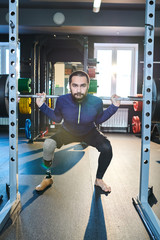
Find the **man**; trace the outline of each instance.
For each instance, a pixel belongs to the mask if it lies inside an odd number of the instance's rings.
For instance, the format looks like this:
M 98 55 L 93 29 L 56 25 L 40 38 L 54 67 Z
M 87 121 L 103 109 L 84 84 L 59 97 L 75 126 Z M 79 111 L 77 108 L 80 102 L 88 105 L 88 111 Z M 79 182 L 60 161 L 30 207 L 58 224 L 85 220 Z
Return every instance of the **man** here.
M 37 191 L 41 191 L 53 183 L 53 180 L 50 173 L 50 167 L 51 167 L 54 155 L 54 151 L 56 147 L 59 148 L 64 145 L 74 142 L 84 142 L 89 145 L 96 148 L 100 153 L 98 161 L 98 167 L 96 175 L 95 185 L 100 187 L 104 192 L 111 192 L 111 187 L 106 184 L 102 179 L 104 174 L 108 167 L 112 158 L 112 148 L 110 143 L 108 139 L 97 129 L 97 125 L 100 124 L 110 118 L 117 110 L 120 105 L 120 101 L 117 100 L 118 96 L 114 94 L 111 98 L 112 103 L 107 109 L 103 111 L 103 103 L 101 99 L 88 93 L 89 85 L 90 80 L 88 74 L 82 71 L 75 71 L 70 75 L 69 80 L 70 94 L 63 95 L 57 98 L 56 105 L 54 110 L 48 107 L 45 103 L 45 93 L 36 94 L 42 97 L 35 100 L 40 110 L 45 114 L 52 120 L 59 123 L 63 120 L 62 127 L 55 134 L 48 139 L 45 140 L 43 147 L 43 156 L 44 164 L 48 167 L 49 171 L 48 175 L 43 180 L 36 188 Z

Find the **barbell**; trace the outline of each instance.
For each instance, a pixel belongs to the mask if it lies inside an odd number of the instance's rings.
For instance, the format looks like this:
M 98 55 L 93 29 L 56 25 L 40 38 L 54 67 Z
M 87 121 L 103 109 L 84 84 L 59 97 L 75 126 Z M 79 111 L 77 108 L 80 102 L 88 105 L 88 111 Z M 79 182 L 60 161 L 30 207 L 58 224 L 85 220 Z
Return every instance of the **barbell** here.
M 1 90 L 0 95 L 0 99 L 8 99 L 9 95 L 9 86 L 8 75 L 0 75 L 0 88 Z M 144 100 L 143 97 L 131 96 L 127 97 L 123 97 L 117 98 L 117 100 L 124 101 L 142 101 Z M 35 94 L 18 94 L 18 98 L 39 98 L 42 96 L 38 96 Z M 59 97 L 60 96 L 52 95 L 46 95 L 46 98 L 54 98 L 54 99 Z M 101 96 L 98 98 L 101 98 L 103 100 L 111 100 L 111 97 L 105 97 Z
M 31 114 L 31 98 L 40 98 L 44 96 L 33 95 L 29 94 L 27 95 L 19 94 L 18 97 L 20 99 L 19 102 L 19 110 L 21 114 Z M 46 98 L 50 99 L 48 100 L 54 99 L 59 97 L 55 95 L 46 95 Z M 122 101 L 130 100 L 134 101 L 133 98 L 134 97 L 126 98 L 122 98 L 118 97 L 120 98 L 116 98 L 121 101 L 124 100 Z M 103 98 L 105 100 L 109 100 L 112 98 L 110 97 L 100 97 Z M 142 98 L 139 98 L 135 97 L 136 101 L 137 102 L 139 103 L 138 100 L 142 100 Z M 51 107 L 51 103 L 49 106 Z M 141 102 L 142 104 L 142 101 Z
M 143 97 L 130 96 L 128 97 L 120 97 L 116 99 L 119 101 L 142 101 L 144 100 Z M 18 94 L 18 98 L 40 98 L 44 96 L 31 95 L 29 93 L 28 95 Z M 52 95 L 46 95 L 46 98 L 57 98 L 60 96 Z M 103 100 L 111 100 L 111 97 L 98 97 L 101 98 Z
M 0 75 L 0 115 L 1 117 L 5 117 L 8 116 L 9 102 L 9 84 L 8 75 Z M 159 112 L 160 106 L 160 87 L 157 83 L 157 87 L 154 81 L 153 82 L 152 86 L 153 84 L 152 90 L 153 88 L 152 95 L 152 117 L 154 114 L 154 118 L 159 121 L 160 117 L 160 110 Z M 127 97 L 123 97 L 117 98 L 117 100 L 124 101 L 133 101 L 131 102 L 139 101 L 143 102 L 144 100 L 144 98 L 143 97 L 133 96 L 129 96 Z M 34 94 L 35 95 L 29 94 L 17 94 L 18 96 L 18 98 L 37 98 L 41 97 Z M 55 95 L 46 95 L 46 98 L 50 98 L 49 99 L 53 98 L 55 99 L 59 97 Z M 103 100 L 111 100 L 111 97 L 107 97 L 101 96 L 103 97 L 99 97 Z

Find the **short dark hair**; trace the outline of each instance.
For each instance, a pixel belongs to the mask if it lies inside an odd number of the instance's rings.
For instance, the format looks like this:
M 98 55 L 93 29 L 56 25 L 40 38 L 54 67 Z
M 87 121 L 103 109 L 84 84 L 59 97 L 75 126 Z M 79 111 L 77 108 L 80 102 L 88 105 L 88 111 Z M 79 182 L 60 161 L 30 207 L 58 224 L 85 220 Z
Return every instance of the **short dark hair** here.
M 72 78 L 74 76 L 86 77 L 87 81 L 87 83 L 90 83 L 90 79 L 88 74 L 86 72 L 79 70 L 77 71 L 75 71 L 72 73 L 71 74 L 69 77 L 69 84 L 71 84 Z

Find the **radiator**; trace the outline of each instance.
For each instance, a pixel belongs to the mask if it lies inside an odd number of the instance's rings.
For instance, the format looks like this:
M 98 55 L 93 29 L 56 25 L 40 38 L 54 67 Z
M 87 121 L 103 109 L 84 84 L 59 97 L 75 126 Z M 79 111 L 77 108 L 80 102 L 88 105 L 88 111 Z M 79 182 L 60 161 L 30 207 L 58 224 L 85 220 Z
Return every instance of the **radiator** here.
M 109 119 L 100 125 L 100 130 L 103 132 L 127 132 L 128 130 L 128 108 L 119 108 L 115 114 Z

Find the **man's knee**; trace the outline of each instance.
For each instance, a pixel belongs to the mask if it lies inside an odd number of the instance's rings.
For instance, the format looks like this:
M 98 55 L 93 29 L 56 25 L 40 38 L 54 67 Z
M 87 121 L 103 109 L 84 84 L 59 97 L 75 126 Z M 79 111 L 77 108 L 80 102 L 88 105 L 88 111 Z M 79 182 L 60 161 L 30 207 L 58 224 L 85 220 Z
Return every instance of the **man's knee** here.
M 111 156 L 111 158 L 113 154 L 112 151 L 112 147 L 109 140 L 105 139 L 107 140 L 103 142 L 99 148 L 99 151 L 107 154 Z
M 55 148 L 57 147 L 56 141 L 52 139 L 46 139 L 43 146 L 43 157 L 44 163 L 46 167 L 50 167 L 52 164 L 52 160 L 53 160 Z

